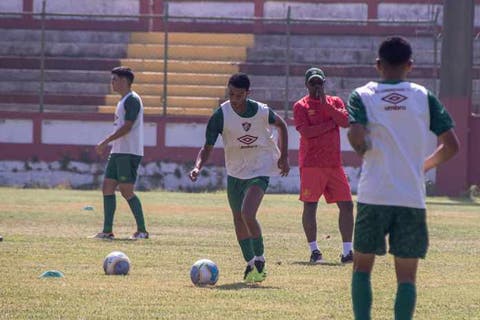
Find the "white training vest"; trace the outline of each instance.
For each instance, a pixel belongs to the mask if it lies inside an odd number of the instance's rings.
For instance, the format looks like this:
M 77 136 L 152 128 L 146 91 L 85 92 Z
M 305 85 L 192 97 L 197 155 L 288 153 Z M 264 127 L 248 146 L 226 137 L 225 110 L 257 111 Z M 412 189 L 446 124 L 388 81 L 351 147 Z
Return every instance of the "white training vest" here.
M 280 156 L 280 152 L 274 139 L 273 132 L 268 120 L 269 114 L 269 109 L 267 105 L 258 102 L 258 111 L 252 118 L 245 118 L 238 115 L 233 109 L 228 100 L 221 105 L 224 121 L 222 136 L 224 147 L 227 175 L 241 179 L 248 179 L 260 176 L 270 176 L 279 175 L 278 160 Z
M 430 119 L 428 92 L 423 86 L 409 82 L 402 82 L 394 84 L 370 82 L 364 86 L 356 89 L 366 109 L 368 135 L 371 142 L 371 148 L 364 154 L 361 174 L 358 187 L 358 202 L 370 204 L 402 206 L 416 208 L 425 208 L 425 183 L 423 165 L 428 146 Z
M 138 94 L 133 91 L 126 95 L 118 102 L 117 107 L 115 113 L 115 117 L 114 126 L 116 131 L 125 124 L 125 110 L 124 103 L 126 99 L 132 95 L 139 100 L 140 104 L 140 109 L 137 118 L 134 123 L 132 127 L 130 132 L 123 136 L 113 141 L 112 144 L 111 153 L 119 153 L 132 154 L 136 155 L 143 156 L 144 152 L 144 144 L 143 121 L 143 112 L 144 112 L 142 100 Z

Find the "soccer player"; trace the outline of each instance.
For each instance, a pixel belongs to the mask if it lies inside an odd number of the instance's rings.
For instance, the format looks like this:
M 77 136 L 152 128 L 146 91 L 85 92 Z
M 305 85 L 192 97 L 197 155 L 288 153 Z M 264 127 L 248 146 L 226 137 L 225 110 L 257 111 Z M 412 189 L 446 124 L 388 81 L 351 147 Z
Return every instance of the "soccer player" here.
M 348 115 L 343 102 L 339 97 L 326 95 L 324 87 L 326 79 L 324 72 L 317 68 L 309 68 L 305 74 L 305 85 L 308 90 L 308 94 L 294 104 L 294 119 L 296 128 L 300 135 L 299 161 L 301 186 L 300 199 L 303 203 L 303 210 L 302 221 L 305 234 L 311 251 L 310 263 L 323 263 L 323 257 L 317 243 L 317 230 L 316 213 L 319 200 L 323 193 L 327 203 L 336 203 L 339 209 L 339 228 L 343 243 L 343 251 L 339 259 L 343 263 L 349 263 L 353 261 L 352 244 L 353 222 L 353 205 L 350 187 L 341 163 L 341 156 L 339 127 L 348 127 Z
M 394 257 L 394 261 L 397 281 L 397 289 L 394 310 L 395 320 L 412 319 L 414 313 L 416 300 L 416 275 L 419 258 L 427 256 L 428 236 L 426 219 L 425 188 L 424 173 L 446 161 L 458 152 L 458 141 L 453 129 L 453 121 L 438 99 L 424 87 L 407 80 L 407 75 L 412 67 L 412 49 L 408 41 L 401 37 L 391 37 L 384 40 L 379 47 L 376 68 L 382 80 L 372 81 L 354 90 L 349 99 L 348 109 L 351 126 L 348 135 L 349 141 L 356 152 L 363 157 L 362 169 L 358 189 L 358 201 L 354 237 L 354 256 L 351 294 L 355 319 L 370 319 L 372 300 L 372 292 L 370 278 L 376 255 L 384 255 L 386 251 L 386 236 L 388 235 L 389 251 Z M 438 136 L 439 147 L 427 157 L 428 130 Z
M 104 220 L 103 231 L 94 236 L 94 238 L 113 239 L 114 235 L 112 231 L 116 202 L 115 191 L 117 186 L 122 196 L 126 199 L 135 218 L 138 230 L 129 238 L 134 239 L 146 239 L 150 236 L 146 229 L 142 207 L 140 200 L 134 193 L 134 186 L 137 176 L 137 170 L 143 156 L 144 149 L 143 136 L 143 105 L 140 96 L 131 89 L 134 78 L 134 74 L 130 68 L 124 67 L 116 67 L 111 72 L 111 82 L 113 90 L 122 96 L 116 107 L 114 125 L 117 129 L 96 146 L 96 152 L 101 156 L 108 144 L 112 142 L 111 152 L 108 158 L 102 190 L 104 203 Z
M 267 275 L 265 266 L 264 245 L 261 227 L 257 219 L 257 212 L 269 183 L 269 176 L 276 175 L 286 176 L 289 172 L 288 151 L 288 133 L 285 121 L 266 105 L 248 98 L 250 83 L 248 76 L 243 73 L 236 73 L 229 78 L 228 85 L 228 100 L 222 104 L 213 114 L 209 120 L 206 130 L 206 142 L 199 152 L 194 166 L 189 175 L 191 181 L 196 181 L 202 167 L 209 157 L 219 134 L 221 134 L 224 146 L 225 159 L 227 175 L 227 188 L 228 200 L 232 211 L 236 235 L 244 258 L 247 264 L 244 276 L 244 282 L 262 282 Z M 272 130 L 271 125 L 277 128 L 279 132 L 278 147 L 275 141 Z

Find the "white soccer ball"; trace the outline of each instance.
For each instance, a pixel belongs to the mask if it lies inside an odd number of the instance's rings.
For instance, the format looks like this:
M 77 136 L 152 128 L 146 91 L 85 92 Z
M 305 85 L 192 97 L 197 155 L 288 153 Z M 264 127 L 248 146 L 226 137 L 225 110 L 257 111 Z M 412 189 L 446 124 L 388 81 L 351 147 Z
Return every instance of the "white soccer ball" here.
M 218 281 L 219 275 L 219 270 L 216 264 L 212 261 L 208 259 L 202 259 L 195 262 L 192 266 L 190 272 L 190 277 L 193 284 L 198 286 L 207 285 L 214 285 Z
M 130 269 L 130 261 L 127 255 L 122 252 L 118 251 L 113 251 L 105 257 L 103 264 L 103 269 L 107 275 L 127 275 Z

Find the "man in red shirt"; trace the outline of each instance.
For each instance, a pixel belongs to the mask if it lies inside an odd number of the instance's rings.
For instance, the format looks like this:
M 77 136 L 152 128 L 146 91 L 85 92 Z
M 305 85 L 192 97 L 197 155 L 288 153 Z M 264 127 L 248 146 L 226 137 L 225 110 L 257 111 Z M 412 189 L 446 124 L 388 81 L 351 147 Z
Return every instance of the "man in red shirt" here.
M 343 251 L 340 259 L 342 263 L 348 263 L 353 261 L 352 246 L 353 218 L 353 204 L 349 185 L 341 163 L 340 132 L 338 127 L 349 127 L 348 114 L 343 102 L 339 97 L 326 95 L 324 90 L 325 74 L 320 68 L 311 68 L 306 71 L 305 78 L 305 84 L 309 94 L 298 101 L 294 104 L 294 119 L 296 128 L 300 135 L 299 161 L 301 185 L 300 200 L 304 202 L 302 221 L 305 233 L 311 252 L 310 263 L 323 263 L 323 257 L 317 243 L 317 231 L 316 214 L 318 201 L 323 194 L 327 203 L 337 203 L 339 210 L 339 227 L 343 242 Z

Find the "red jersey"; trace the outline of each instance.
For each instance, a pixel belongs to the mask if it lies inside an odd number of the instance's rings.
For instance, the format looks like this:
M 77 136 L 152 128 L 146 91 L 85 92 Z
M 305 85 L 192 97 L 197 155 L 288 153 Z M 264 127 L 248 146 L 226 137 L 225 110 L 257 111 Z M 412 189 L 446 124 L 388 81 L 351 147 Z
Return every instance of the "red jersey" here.
M 299 164 L 300 167 L 336 167 L 341 166 L 341 159 L 340 136 L 339 127 L 348 127 L 348 113 L 343 102 L 339 97 L 326 95 L 326 103 L 311 98 L 307 95 L 294 104 L 294 120 L 297 131 L 300 133 Z

